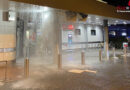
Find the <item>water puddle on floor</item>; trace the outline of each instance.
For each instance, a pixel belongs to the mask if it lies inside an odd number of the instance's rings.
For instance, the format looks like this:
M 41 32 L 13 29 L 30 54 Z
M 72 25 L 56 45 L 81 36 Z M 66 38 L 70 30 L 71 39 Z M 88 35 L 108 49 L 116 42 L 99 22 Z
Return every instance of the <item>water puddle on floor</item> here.
M 75 73 L 81 73 L 85 72 L 92 73 L 96 74 L 97 72 L 98 71 L 90 70 L 85 70 L 75 69 L 71 69 L 73 70 L 69 70 L 68 72 Z

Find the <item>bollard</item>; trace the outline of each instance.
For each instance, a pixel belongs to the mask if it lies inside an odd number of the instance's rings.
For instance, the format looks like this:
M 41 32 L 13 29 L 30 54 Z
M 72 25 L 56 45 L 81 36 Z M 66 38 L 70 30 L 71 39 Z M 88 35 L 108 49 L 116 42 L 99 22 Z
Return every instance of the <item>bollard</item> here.
M 114 46 L 113 51 L 113 59 L 119 59 L 116 55 L 116 51 L 114 50 L 116 50 Z
M 124 63 L 127 63 L 127 57 L 122 58 L 124 59 Z
M 58 54 L 58 69 L 61 69 L 62 67 L 62 62 L 61 58 L 62 58 L 60 54 Z
M 5 82 L 7 82 L 7 60 L 6 62 L 5 73 Z
M 29 76 L 29 59 L 25 59 L 25 66 L 24 64 L 25 71 L 24 69 L 25 73 L 25 77 L 28 78 Z
M 124 49 L 124 56 L 127 56 L 127 50 L 125 46 Z
M 115 48 L 113 48 L 113 57 L 116 57 L 115 52 Z
M 99 60 L 102 61 L 102 50 L 100 48 L 99 53 Z
M 85 52 L 81 52 L 81 64 L 84 65 L 85 65 Z

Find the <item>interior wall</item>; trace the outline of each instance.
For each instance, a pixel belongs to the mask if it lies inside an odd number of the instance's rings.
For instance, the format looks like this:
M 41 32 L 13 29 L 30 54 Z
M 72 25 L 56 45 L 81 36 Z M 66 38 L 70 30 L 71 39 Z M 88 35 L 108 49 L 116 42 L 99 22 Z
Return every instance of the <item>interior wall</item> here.
M 11 34 L 15 35 L 16 33 L 16 22 L 14 21 L 3 21 L 2 17 L 3 17 L 2 13 L 3 15 L 3 11 L 0 11 L 0 34 Z
M 2 21 L 2 14 L 3 10 L 0 10 L 0 21 Z
M 62 43 L 68 43 L 68 34 L 72 34 L 72 42 L 74 43 L 78 43 L 87 42 L 87 32 L 85 28 L 85 25 L 83 24 L 71 24 L 75 26 L 74 27 L 75 29 L 74 28 L 74 30 L 62 30 Z M 77 29 L 81 29 L 80 30 L 81 35 L 75 35 L 75 30 L 76 28 Z
M 1 49 L 0 53 L 1 51 L 0 56 L 0 61 L 4 61 L 7 60 L 8 61 L 17 59 L 16 58 L 16 50 L 15 52 L 16 44 L 16 22 L 14 21 L 3 21 L 3 13 L 5 10 L 1 8 L 0 13 L 0 49 Z
M 62 43 L 68 43 L 68 34 L 72 34 L 72 42 L 76 43 L 89 42 L 102 42 L 103 40 L 103 30 L 102 26 L 96 25 L 89 25 L 81 24 L 77 24 L 75 27 L 75 29 L 80 29 L 81 31 L 81 35 L 75 35 L 75 30 L 62 30 Z M 95 30 L 96 31 L 96 35 L 95 36 L 91 35 L 91 30 Z
M 0 10 L 4 10 L 7 11 L 9 7 L 9 0 L 0 0 Z
M 87 43 L 92 43 L 96 42 L 97 43 L 103 42 L 103 27 L 99 25 L 87 25 L 82 23 L 78 24 L 77 22 L 77 24 L 71 23 L 70 25 L 74 25 L 72 26 L 74 26 L 74 30 L 62 30 L 62 48 L 63 50 L 70 49 L 76 49 L 85 48 L 87 47 Z M 72 34 L 72 44 L 68 44 L 68 34 Z M 80 29 L 80 31 L 81 35 L 76 35 L 75 32 L 76 29 Z M 92 36 L 94 35 L 91 35 L 91 30 L 95 30 L 96 31 L 96 35 Z M 68 26 L 69 24 L 68 24 L 67 24 Z
M 87 25 L 86 28 L 87 32 L 88 42 L 102 42 L 103 40 L 103 27 L 102 26 L 92 25 Z M 95 36 L 91 35 L 91 30 L 96 30 L 96 35 Z

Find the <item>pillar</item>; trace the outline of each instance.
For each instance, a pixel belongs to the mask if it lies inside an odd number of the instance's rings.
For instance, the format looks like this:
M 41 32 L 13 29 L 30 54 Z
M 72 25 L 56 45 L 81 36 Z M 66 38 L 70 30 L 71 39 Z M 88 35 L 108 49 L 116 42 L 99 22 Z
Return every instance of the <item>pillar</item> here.
M 105 36 L 104 34 L 105 39 L 104 41 L 105 47 L 104 45 L 106 59 L 109 60 L 109 39 L 108 26 L 108 20 L 107 19 L 103 21 L 104 23 L 104 32 Z

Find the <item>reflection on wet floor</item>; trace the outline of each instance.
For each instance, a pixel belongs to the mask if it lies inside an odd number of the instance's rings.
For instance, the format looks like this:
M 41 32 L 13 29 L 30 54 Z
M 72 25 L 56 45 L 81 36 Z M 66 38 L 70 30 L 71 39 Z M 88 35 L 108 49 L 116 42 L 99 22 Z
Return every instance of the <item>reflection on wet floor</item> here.
M 118 59 L 108 60 L 104 60 L 101 62 L 96 58 L 98 57 L 86 57 L 86 64 L 82 66 L 81 64 L 81 60 L 77 60 L 80 59 L 80 55 L 78 58 L 75 58 L 75 62 L 72 60 L 69 64 L 70 60 L 65 59 L 65 56 L 63 56 L 62 69 L 60 70 L 58 70 L 56 65 L 45 65 L 41 63 L 44 63 L 41 59 L 33 60 L 30 62 L 30 74 L 29 78 L 24 78 L 24 70 L 23 65 L 18 64 L 20 63 L 12 64 L 8 64 L 7 75 L 7 79 L 9 80 L 13 80 L 6 83 L 1 82 L 0 85 L 0 90 L 9 90 L 14 89 L 18 90 L 22 89 L 24 90 L 29 89 L 33 90 L 37 89 L 44 90 L 89 90 L 130 90 L 130 58 L 126 57 L 121 57 Z M 0 65 L 0 79 L 4 79 L 4 71 L 5 71 L 4 67 L 5 67 L 4 63 Z M 77 57 L 79 55 L 75 56 Z M 73 65 L 75 66 L 70 66 Z M 65 62 L 65 66 L 64 64 Z
M 81 73 L 86 72 L 95 73 L 96 75 L 97 71 L 89 70 L 85 70 L 75 69 L 71 69 L 73 70 L 69 70 L 68 72 L 75 73 Z
M 21 66 L 16 65 L 16 63 L 13 63 L 9 62 L 6 64 L 5 62 L 1 62 L 0 65 L 0 81 L 5 82 L 15 81 L 20 79 L 23 78 L 24 73 L 23 72 L 23 67 Z

